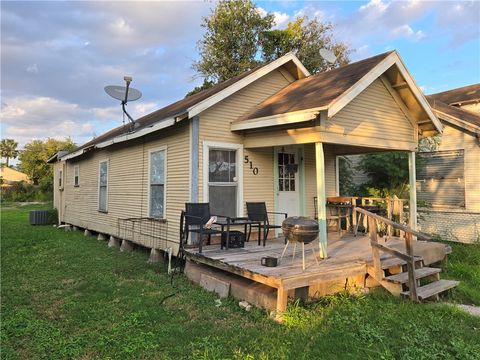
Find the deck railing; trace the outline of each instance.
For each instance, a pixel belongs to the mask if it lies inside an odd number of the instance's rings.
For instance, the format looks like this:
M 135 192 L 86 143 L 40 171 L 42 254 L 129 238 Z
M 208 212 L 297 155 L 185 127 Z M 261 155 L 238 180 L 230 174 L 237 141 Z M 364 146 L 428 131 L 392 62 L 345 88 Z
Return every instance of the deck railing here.
M 382 282 L 384 275 L 380 259 L 380 251 L 388 253 L 406 262 L 407 264 L 409 294 L 411 299 L 416 302 L 418 301 L 416 285 L 415 266 L 415 258 L 413 250 L 413 237 L 425 240 L 431 240 L 431 237 L 425 234 L 412 229 L 408 226 L 402 225 L 361 208 L 356 208 L 355 211 L 364 214 L 368 219 L 370 242 L 372 249 L 374 276 L 377 281 Z M 400 251 L 383 245 L 378 243 L 377 226 L 378 221 L 382 222 L 387 225 L 404 233 L 406 253 Z

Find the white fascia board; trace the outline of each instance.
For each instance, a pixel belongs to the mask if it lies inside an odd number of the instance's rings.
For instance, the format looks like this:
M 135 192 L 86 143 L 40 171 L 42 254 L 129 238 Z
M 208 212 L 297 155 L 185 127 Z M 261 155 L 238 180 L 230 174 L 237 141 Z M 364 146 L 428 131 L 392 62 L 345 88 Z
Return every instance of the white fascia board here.
M 287 54 L 255 71 L 251 74 L 229 86 L 216 94 L 194 105 L 187 110 L 190 118 L 197 115 L 231 95 L 245 87 L 274 70 L 292 60 L 307 78 L 310 74 L 308 71 L 293 53 L 287 53 Z
M 175 118 L 168 118 L 161 121 L 149 127 L 144 128 L 138 131 L 124 134 L 104 142 L 99 143 L 94 146 L 97 148 L 102 148 L 118 143 L 127 141 L 141 137 L 147 135 L 151 133 L 171 126 L 175 124 Z
M 131 133 L 124 134 L 108 140 L 97 144 L 87 148 L 81 149 L 72 153 L 61 158 L 62 160 L 66 160 L 74 158 L 83 154 L 87 149 L 96 148 L 104 148 L 110 146 L 114 144 L 123 142 L 127 141 L 147 135 L 154 132 L 174 125 L 176 121 L 175 118 L 168 118 L 148 127 L 144 128 L 138 131 Z
M 270 116 L 241 121 L 231 124 L 231 130 L 235 131 L 253 129 L 274 126 L 285 125 L 313 120 L 317 118 L 319 113 L 323 110 L 327 110 L 327 107 L 318 107 L 320 108 L 315 108 Z
M 411 75 L 404 64 L 404 63 L 399 54 L 395 50 L 394 54 L 396 59 L 396 64 L 400 72 L 409 86 L 410 89 L 430 119 L 433 123 L 437 130 L 441 133 L 443 132 L 443 126 L 432 110 L 422 91 L 420 89 Z

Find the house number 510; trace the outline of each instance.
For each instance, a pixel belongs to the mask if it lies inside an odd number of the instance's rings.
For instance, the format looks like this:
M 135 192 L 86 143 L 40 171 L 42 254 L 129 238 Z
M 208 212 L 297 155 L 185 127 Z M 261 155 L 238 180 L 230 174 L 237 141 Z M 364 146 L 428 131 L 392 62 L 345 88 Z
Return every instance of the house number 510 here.
M 259 170 L 258 167 L 254 167 L 252 162 L 249 158 L 247 154 L 244 158 L 244 162 L 245 164 L 249 164 L 250 168 L 252 171 L 253 175 L 258 175 Z

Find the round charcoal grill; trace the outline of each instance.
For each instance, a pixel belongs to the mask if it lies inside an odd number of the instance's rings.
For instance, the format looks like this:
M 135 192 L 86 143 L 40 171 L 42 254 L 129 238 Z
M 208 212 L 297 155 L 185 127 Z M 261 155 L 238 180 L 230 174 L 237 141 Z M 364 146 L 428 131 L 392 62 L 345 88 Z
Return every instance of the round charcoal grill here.
M 296 242 L 303 243 L 307 244 L 313 241 L 318 237 L 319 227 L 317 221 L 306 217 L 298 216 L 290 217 L 284 220 L 282 226 L 283 233 L 289 242 Z
M 292 262 L 295 256 L 296 246 L 297 243 L 301 243 L 302 247 L 302 267 L 305 271 L 305 244 L 308 244 L 312 242 L 318 237 L 319 227 L 317 221 L 306 217 L 298 216 L 290 217 L 283 221 L 282 226 L 283 233 L 287 241 L 281 256 L 280 261 L 282 260 L 290 243 L 294 244 L 292 258 Z M 318 266 L 318 261 L 315 254 L 315 250 L 312 247 L 313 256 Z

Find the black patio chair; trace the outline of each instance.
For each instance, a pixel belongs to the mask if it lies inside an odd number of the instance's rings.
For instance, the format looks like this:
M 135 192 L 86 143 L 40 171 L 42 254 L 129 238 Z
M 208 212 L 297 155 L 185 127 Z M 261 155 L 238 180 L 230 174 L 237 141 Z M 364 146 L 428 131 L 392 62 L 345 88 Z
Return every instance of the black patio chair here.
M 213 235 L 221 235 L 222 231 L 217 229 L 212 228 L 206 229 L 205 225 L 211 217 L 210 208 L 209 203 L 185 203 L 185 211 L 182 211 L 181 218 L 181 233 L 180 231 L 182 246 L 188 242 L 189 233 L 197 233 L 199 240 L 199 253 L 202 253 L 203 238 L 206 234 L 208 238 L 207 244 L 210 244 L 212 234 Z
M 264 231 L 263 242 L 263 246 L 265 246 L 268 235 L 270 229 L 277 229 L 282 227 L 280 225 L 271 224 L 269 219 L 268 214 L 284 215 L 285 219 L 288 217 L 287 213 L 279 212 L 268 212 L 266 206 L 266 202 L 246 202 L 247 214 L 249 221 L 257 221 L 262 222 Z M 250 226 L 248 238 L 250 237 L 251 228 Z M 260 238 L 258 244 L 260 246 Z

